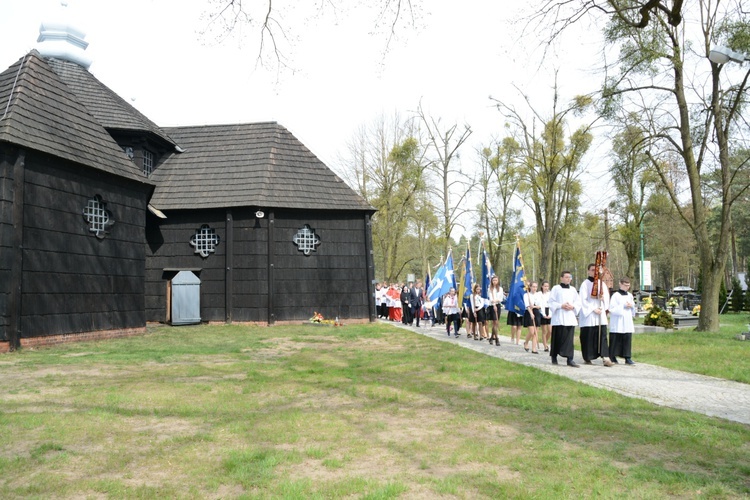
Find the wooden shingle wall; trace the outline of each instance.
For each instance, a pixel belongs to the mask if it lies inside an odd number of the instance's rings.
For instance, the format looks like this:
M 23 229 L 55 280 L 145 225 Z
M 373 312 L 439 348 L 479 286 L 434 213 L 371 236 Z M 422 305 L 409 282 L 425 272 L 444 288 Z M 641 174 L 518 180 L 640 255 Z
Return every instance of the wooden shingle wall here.
M 177 272 L 172 269 L 199 269 L 198 275 L 201 280 L 201 315 L 204 320 L 211 318 L 220 318 L 215 320 L 223 320 L 224 316 L 224 257 L 226 245 L 224 235 L 224 210 L 217 209 L 198 212 L 171 212 L 165 221 L 152 216 L 148 217 L 146 231 L 147 246 L 146 307 L 147 321 L 166 321 L 167 283 Z M 207 224 L 219 234 L 220 241 L 214 253 L 205 259 L 194 252 L 194 248 L 190 244 L 190 239 L 203 224 Z
M 149 218 L 147 233 L 148 247 L 146 297 L 147 320 L 164 321 L 166 317 L 167 297 L 167 281 L 180 269 L 201 269 L 197 273 L 201 280 L 201 320 L 223 322 L 230 318 L 232 322 L 307 321 L 316 310 L 328 318 L 367 319 L 369 315 L 364 213 L 357 211 L 319 211 L 279 210 L 267 212 L 263 218 L 255 218 L 256 208 L 233 208 L 231 212 L 233 243 L 227 239 L 227 212 L 218 210 L 196 211 L 169 211 L 166 219 Z M 204 224 L 208 224 L 221 239 L 216 251 L 205 259 L 195 253 L 189 238 Z M 322 241 L 308 257 L 293 243 L 294 236 L 307 223 Z M 268 246 L 270 216 L 273 216 L 273 244 Z M 231 267 L 227 265 L 227 246 L 232 245 Z M 228 278 L 231 297 L 226 296 Z M 269 312 L 269 299 L 273 305 Z
M 233 249 L 234 271 L 232 277 L 233 300 L 232 305 L 232 320 L 242 322 L 257 322 L 264 323 L 268 321 L 268 218 L 256 219 L 254 211 L 247 209 L 241 210 L 233 209 L 234 227 L 234 242 Z
M 28 153 L 26 159 L 24 194 L 23 261 L 21 338 L 92 331 L 145 327 L 144 298 L 145 252 L 143 241 L 146 208 L 149 191 L 148 186 L 116 178 L 105 173 L 82 167 L 39 153 Z M 106 236 L 100 239 L 90 232 L 82 212 L 88 200 L 96 195 L 103 199 L 115 222 Z
M 0 145 L 0 283 L 4 283 L 0 288 L 0 341 L 8 341 L 8 328 L 10 320 L 9 302 L 10 292 L 12 256 L 13 255 L 12 244 L 13 231 L 12 222 L 12 199 L 13 193 L 12 188 L 13 184 L 12 173 L 14 159 L 11 155 L 9 150 Z
M 307 320 L 316 311 L 331 319 L 335 317 L 364 319 L 368 317 L 367 300 L 366 256 L 363 212 L 299 211 L 284 210 L 276 212 L 275 229 L 275 269 L 274 284 L 276 317 L 280 320 Z M 292 241 L 294 236 L 305 224 L 309 225 L 320 239 L 320 244 L 306 257 Z

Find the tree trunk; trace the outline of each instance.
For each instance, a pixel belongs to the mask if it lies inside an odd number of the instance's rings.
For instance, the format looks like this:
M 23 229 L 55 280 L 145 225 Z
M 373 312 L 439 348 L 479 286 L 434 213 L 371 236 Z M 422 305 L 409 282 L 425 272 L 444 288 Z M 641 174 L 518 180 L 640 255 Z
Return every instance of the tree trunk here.
M 724 264 L 714 267 L 711 262 L 705 262 L 701 258 L 702 266 L 702 278 L 701 309 L 697 331 L 716 332 L 719 330 L 719 309 L 722 304 L 719 305 L 721 281 L 724 277 Z

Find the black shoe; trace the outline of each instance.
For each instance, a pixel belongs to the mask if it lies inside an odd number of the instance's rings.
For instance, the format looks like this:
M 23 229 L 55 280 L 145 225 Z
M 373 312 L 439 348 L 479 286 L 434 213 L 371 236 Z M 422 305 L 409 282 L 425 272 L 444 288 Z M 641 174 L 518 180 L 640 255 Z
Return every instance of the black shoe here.
M 537 351 L 531 351 L 532 354 L 539 354 L 539 352 Z
M 611 359 L 612 363 L 616 364 L 620 364 L 619 363 L 616 358 L 612 357 Z
M 590 365 L 594 364 L 589 360 L 584 360 L 585 364 Z
M 570 359 L 567 363 L 567 367 L 568 366 L 576 368 L 578 368 L 581 366 L 571 360 Z
M 552 358 L 551 362 L 553 365 L 557 365 L 559 364 L 557 359 L 553 358 Z
M 625 363 L 628 365 L 634 365 L 637 364 L 630 359 L 626 359 Z

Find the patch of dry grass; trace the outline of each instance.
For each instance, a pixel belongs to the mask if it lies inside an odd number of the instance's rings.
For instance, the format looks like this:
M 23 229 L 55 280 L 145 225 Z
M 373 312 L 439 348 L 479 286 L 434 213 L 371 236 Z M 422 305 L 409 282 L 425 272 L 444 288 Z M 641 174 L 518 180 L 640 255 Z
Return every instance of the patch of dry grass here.
M 4 498 L 37 497 L 278 497 L 463 498 L 599 496 L 625 495 L 639 497 L 689 496 L 740 497 L 750 495 L 750 431 L 746 426 L 667 409 L 592 388 L 552 375 L 381 325 L 349 326 L 341 329 L 302 326 L 260 327 L 219 325 L 186 329 L 157 327 L 142 337 L 21 352 L 1 356 L 0 371 L 6 384 L 0 389 L 0 495 Z

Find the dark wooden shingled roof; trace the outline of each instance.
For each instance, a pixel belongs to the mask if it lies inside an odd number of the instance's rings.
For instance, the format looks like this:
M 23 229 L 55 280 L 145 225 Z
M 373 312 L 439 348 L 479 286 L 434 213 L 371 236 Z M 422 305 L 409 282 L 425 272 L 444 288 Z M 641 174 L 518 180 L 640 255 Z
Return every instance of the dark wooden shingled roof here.
M 174 141 L 160 128 L 144 115 L 97 79 L 87 70 L 76 63 L 55 59 L 46 60 L 52 68 L 76 95 L 98 122 L 106 128 L 142 132 L 150 132 L 174 146 Z
M 67 159 L 96 169 L 146 183 L 150 183 L 138 168 L 126 155 L 105 129 L 88 111 L 71 90 L 36 51 L 32 51 L 0 75 L 0 140 Z
M 165 132 L 175 139 L 186 152 L 173 155 L 151 175 L 157 186 L 150 204 L 161 210 L 236 207 L 245 206 L 265 208 L 356 210 L 371 211 L 372 207 L 335 174 L 284 127 L 274 122 L 244 124 L 165 128 Z

